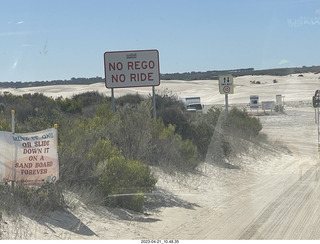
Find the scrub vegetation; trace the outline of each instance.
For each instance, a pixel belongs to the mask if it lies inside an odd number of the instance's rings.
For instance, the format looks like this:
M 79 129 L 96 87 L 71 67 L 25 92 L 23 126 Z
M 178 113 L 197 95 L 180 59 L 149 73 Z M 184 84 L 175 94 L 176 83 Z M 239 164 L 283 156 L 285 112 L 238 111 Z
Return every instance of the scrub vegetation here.
M 26 187 L 17 185 L 13 193 L 10 186 L 2 185 L 0 189 L 0 204 L 2 209 L 11 212 L 17 209 L 17 205 L 41 211 L 65 209 L 67 205 L 63 193 L 72 189 L 87 189 L 95 193 L 105 205 L 113 207 L 121 207 L 142 212 L 145 197 L 144 193 L 152 192 L 158 180 L 152 172 L 152 167 L 159 167 L 168 173 L 177 171 L 188 172 L 194 171 L 199 163 L 205 160 L 209 145 L 212 139 L 216 126 L 224 111 L 215 107 L 210 108 L 206 113 L 197 113 L 187 112 L 174 94 L 157 94 L 157 119 L 152 118 L 152 102 L 150 97 L 144 98 L 138 95 L 127 95 L 116 99 L 117 113 L 112 113 L 109 99 L 97 92 L 88 92 L 68 98 L 61 98 L 54 99 L 37 93 L 18 96 L 8 93 L 0 95 L 0 130 L 11 131 L 11 110 L 15 110 L 16 121 L 15 128 L 16 132 L 32 132 L 49 128 L 57 123 L 59 132 L 59 145 L 60 179 L 55 185 L 47 184 L 37 188 Z M 247 116 L 246 112 L 233 107 L 223 126 L 230 131 L 238 131 L 240 137 L 248 138 L 257 136 L 262 128 L 260 120 Z M 231 150 L 225 142 L 224 147 L 225 151 Z

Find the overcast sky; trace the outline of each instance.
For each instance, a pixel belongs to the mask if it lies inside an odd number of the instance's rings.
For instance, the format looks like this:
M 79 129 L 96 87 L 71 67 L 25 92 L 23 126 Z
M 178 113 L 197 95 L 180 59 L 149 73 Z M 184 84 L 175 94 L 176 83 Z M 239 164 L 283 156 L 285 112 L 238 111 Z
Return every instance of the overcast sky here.
M 0 81 L 36 81 L 62 79 L 69 79 L 73 77 L 104 77 L 103 53 L 107 51 L 158 49 L 160 57 L 160 73 L 166 73 L 251 68 L 258 69 L 320 65 L 320 0 L 314 0 L 157 0 L 8 0 L 0 0 Z

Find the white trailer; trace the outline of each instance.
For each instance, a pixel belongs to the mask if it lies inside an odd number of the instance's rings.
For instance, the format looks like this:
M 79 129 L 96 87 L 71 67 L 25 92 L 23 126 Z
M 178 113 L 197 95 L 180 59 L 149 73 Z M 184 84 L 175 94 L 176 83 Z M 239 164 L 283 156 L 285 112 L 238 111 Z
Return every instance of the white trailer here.
M 185 97 L 187 98 L 183 98 L 180 100 L 184 103 L 187 110 L 187 111 L 194 112 L 202 112 L 203 106 L 201 103 L 201 101 L 200 97 Z

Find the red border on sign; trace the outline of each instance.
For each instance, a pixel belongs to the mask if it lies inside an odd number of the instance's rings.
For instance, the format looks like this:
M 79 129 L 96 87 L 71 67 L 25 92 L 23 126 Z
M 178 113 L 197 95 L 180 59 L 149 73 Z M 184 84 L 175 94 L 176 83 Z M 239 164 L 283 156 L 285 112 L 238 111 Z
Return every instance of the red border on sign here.
M 230 93 L 231 92 L 231 88 L 228 86 L 224 86 L 223 88 L 223 92 L 226 93 Z
M 115 88 L 127 88 L 138 87 L 142 87 L 159 86 L 160 84 L 160 72 L 159 55 L 159 51 L 155 49 L 151 49 L 147 50 L 135 50 L 117 51 L 109 51 L 104 53 L 104 66 L 105 80 L 105 84 L 106 88 L 110 89 Z M 159 79 L 158 84 L 154 85 L 148 85 L 142 86 L 144 85 L 138 86 L 128 86 L 112 87 L 108 87 L 107 85 L 107 81 L 106 76 L 107 78 L 106 63 L 106 57 L 105 59 L 106 54 L 111 53 L 117 53 L 134 52 L 147 52 L 150 51 L 156 51 L 157 55 L 158 67 L 158 72 Z

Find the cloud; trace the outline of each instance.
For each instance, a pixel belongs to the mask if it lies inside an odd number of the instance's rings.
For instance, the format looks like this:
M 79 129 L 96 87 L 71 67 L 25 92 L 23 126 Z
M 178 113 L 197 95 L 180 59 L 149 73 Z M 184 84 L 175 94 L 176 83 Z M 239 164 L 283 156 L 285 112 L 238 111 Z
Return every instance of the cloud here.
M 20 25 L 24 23 L 24 21 L 18 21 L 17 24 Z
M 18 63 L 18 60 L 16 60 L 13 64 L 11 68 L 11 70 L 13 70 L 17 67 Z
M 282 65 L 289 63 L 290 62 L 286 59 L 281 59 L 283 60 L 279 60 L 281 61 L 277 64 Z

